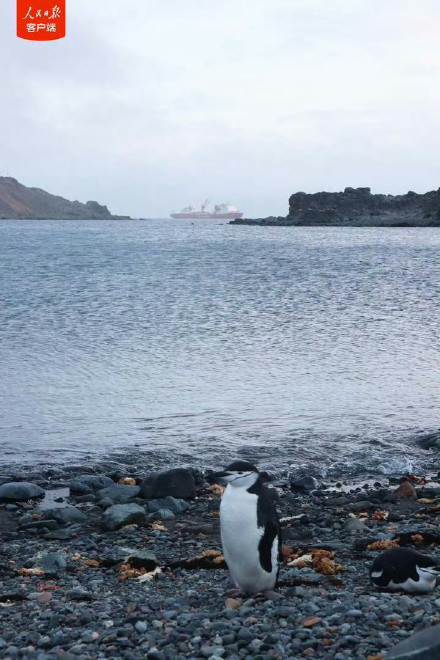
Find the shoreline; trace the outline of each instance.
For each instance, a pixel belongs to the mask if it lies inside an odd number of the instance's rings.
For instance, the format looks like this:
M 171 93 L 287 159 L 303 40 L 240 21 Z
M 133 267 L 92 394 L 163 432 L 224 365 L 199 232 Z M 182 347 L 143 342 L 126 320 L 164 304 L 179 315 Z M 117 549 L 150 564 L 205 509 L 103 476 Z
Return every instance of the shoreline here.
M 65 486 L 73 476 L 86 473 L 131 473 L 142 474 L 167 469 L 170 465 L 189 466 L 200 471 L 208 469 L 218 469 L 229 462 L 235 456 L 255 463 L 278 479 L 285 478 L 289 475 L 299 478 L 308 474 L 332 486 L 340 482 L 354 486 L 370 481 L 379 481 L 386 483 L 407 473 L 414 472 L 435 478 L 440 467 L 440 432 L 432 429 L 402 435 L 400 452 L 404 454 L 401 461 L 397 461 L 397 445 L 388 449 L 372 442 L 371 453 L 347 463 L 346 459 L 349 455 L 349 443 L 345 454 L 339 451 L 330 462 L 318 461 L 316 453 L 300 454 L 297 448 L 304 442 L 300 437 L 290 448 L 273 444 L 247 445 L 207 444 L 204 450 L 192 446 L 152 445 L 145 447 L 138 443 L 101 450 L 80 451 L 52 450 L 45 452 L 41 450 L 9 456 L 5 454 L 0 462 L 0 483 L 6 479 L 33 480 Z M 407 444 L 412 449 L 412 461 L 404 461 Z M 414 460 L 417 453 L 420 460 Z M 309 439 L 312 446 L 315 440 Z
M 283 544 L 300 556 L 316 549 L 328 551 L 334 571 L 323 572 L 310 566 L 298 567 L 282 563 L 279 588 L 283 600 L 272 602 L 256 598 L 225 600 L 224 591 L 231 585 L 222 561 L 214 561 L 221 551 L 218 514 L 220 498 L 199 469 L 183 469 L 180 491 L 170 484 L 167 498 L 154 479 L 153 491 L 138 490 L 146 473 L 123 469 L 111 473 L 83 466 L 87 478 L 77 478 L 81 466 L 71 466 L 70 492 L 56 474 L 34 481 L 50 489 L 50 500 L 6 501 L 0 502 L 0 601 L 4 623 L 0 636 L 0 654 L 5 658 L 85 659 L 112 658 L 167 660 L 190 658 L 326 658 L 382 658 L 390 648 L 417 630 L 438 624 L 439 587 L 425 595 L 380 592 L 368 580 L 368 568 L 379 551 L 373 544 L 381 541 L 384 548 L 394 542 L 440 558 L 440 484 L 413 480 L 409 497 L 396 497 L 397 477 L 387 484 L 377 481 L 358 486 L 333 488 L 310 479 L 301 486 L 282 474 L 275 477 L 272 491 L 282 522 Z M 131 524 L 113 530 L 107 525 L 113 505 L 128 495 L 127 503 L 138 514 L 125 520 Z M 106 487 L 104 495 L 92 485 Z

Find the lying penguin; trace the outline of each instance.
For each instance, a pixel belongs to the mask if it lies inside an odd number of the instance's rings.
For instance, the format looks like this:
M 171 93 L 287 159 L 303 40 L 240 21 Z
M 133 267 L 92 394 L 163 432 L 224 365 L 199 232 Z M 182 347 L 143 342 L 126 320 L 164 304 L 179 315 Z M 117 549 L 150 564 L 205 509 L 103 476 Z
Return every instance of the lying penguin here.
M 404 548 L 396 548 L 384 552 L 374 560 L 370 570 L 370 576 L 372 581 L 376 586 L 394 591 L 401 590 L 411 593 L 427 593 L 435 587 L 437 576 L 440 576 L 440 563 L 433 559 L 410 549 Z
M 236 461 L 229 465 L 224 472 L 213 473 L 210 477 L 210 481 L 226 486 L 221 502 L 220 515 L 221 538 L 224 557 L 236 587 L 228 595 L 252 595 L 262 592 L 266 598 L 275 599 L 282 597 L 273 591 L 276 585 L 279 571 L 281 544 L 279 520 L 274 502 L 263 483 L 263 478 L 255 466 L 245 461 Z

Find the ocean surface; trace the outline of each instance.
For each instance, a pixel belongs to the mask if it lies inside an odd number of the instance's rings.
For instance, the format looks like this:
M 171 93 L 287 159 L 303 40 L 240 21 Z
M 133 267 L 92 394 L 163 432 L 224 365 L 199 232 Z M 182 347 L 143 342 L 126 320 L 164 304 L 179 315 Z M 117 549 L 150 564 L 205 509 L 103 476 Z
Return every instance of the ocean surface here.
M 314 228 L 233 226 L 217 221 L 167 220 L 139 221 L 1 221 L 0 354 L 0 464 L 34 465 L 91 460 L 110 454 L 123 458 L 131 451 L 157 453 L 175 463 L 210 466 L 244 455 L 266 466 L 289 465 L 295 470 L 330 477 L 426 470 L 436 465 L 434 456 L 418 447 L 419 436 L 440 428 L 439 316 L 440 288 L 440 231 L 435 228 Z

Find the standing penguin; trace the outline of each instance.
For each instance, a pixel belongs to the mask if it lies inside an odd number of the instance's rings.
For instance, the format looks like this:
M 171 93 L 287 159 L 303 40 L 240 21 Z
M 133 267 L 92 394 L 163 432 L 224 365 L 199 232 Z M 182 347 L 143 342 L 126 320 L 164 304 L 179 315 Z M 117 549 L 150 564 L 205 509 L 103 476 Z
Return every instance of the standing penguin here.
M 221 500 L 220 513 L 221 539 L 224 556 L 234 582 L 237 588 L 230 593 L 251 595 L 261 592 L 268 598 L 274 599 L 282 597 L 273 591 L 277 582 L 279 567 L 281 544 L 279 520 L 274 502 L 263 482 L 261 475 L 255 466 L 245 461 L 235 461 L 227 467 L 225 471 L 213 474 L 210 480 L 227 486 Z
M 435 588 L 437 576 L 440 576 L 440 563 L 436 560 L 408 548 L 396 548 L 384 552 L 374 560 L 370 570 L 370 576 L 372 581 L 376 586 L 394 591 L 401 590 L 411 593 L 426 593 Z

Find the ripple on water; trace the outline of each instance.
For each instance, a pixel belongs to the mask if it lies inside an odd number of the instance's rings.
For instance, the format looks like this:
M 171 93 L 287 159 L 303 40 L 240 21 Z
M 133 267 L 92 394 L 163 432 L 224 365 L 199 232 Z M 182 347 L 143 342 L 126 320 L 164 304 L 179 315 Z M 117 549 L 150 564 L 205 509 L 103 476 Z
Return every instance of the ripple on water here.
M 266 462 L 289 464 L 331 474 L 368 470 L 383 473 L 421 469 L 431 461 L 431 453 L 420 450 L 413 438 L 418 431 L 439 428 L 438 340 L 439 328 L 435 313 L 439 300 L 439 235 L 436 229 L 257 228 L 165 221 L 139 223 L 41 222 L 2 222 L 1 257 L 5 266 L 0 295 L 0 360 L 2 365 L 0 427 L 1 461 L 68 461 L 70 457 L 86 458 L 137 445 L 149 451 L 203 463 L 222 460 L 244 448 Z

